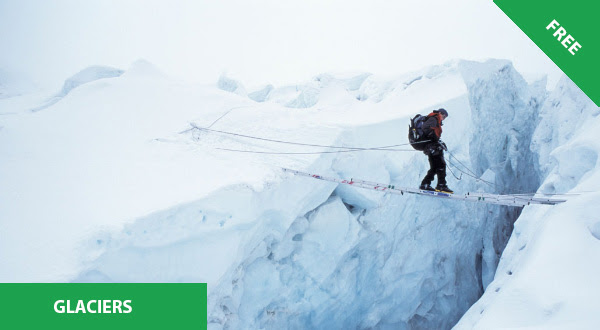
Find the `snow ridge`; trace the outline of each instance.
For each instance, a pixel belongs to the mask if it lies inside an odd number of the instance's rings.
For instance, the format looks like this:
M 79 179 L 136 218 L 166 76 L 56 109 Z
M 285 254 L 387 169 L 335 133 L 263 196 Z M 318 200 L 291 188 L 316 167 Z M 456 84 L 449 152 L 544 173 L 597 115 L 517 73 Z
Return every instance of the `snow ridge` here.
M 33 112 L 41 111 L 57 103 L 65 97 L 74 89 L 82 85 L 101 79 L 119 77 L 125 72 L 119 69 L 105 66 L 90 66 L 77 73 L 66 80 L 60 92 L 59 92 L 51 98 L 44 104 L 31 110 Z

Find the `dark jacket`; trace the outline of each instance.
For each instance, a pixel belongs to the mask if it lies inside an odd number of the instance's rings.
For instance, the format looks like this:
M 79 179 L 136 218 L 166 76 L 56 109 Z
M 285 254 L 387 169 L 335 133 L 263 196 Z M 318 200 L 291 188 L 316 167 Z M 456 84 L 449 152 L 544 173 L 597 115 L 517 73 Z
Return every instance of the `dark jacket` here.
M 428 119 L 423 122 L 423 131 L 426 132 L 426 138 L 434 142 L 438 142 L 441 137 L 442 131 L 442 115 L 439 113 L 433 113 L 433 112 L 428 115 Z

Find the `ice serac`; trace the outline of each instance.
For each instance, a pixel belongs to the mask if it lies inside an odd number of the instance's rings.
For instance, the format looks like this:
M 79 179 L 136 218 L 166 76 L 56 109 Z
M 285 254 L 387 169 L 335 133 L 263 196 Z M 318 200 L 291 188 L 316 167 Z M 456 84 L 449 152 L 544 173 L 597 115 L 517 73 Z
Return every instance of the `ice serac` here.
M 600 323 L 597 311 L 597 298 L 600 294 L 600 268 L 594 260 L 600 260 L 599 227 L 600 174 L 597 161 L 600 150 L 597 128 L 600 123 L 600 110 L 567 77 L 563 77 L 544 102 L 540 110 L 540 120 L 534 133 L 531 147 L 539 156 L 540 191 L 548 193 L 579 193 L 568 197 L 568 202 L 550 209 L 539 207 L 527 207 L 517 221 L 493 280 L 480 300 L 470 308 L 457 325 L 456 329 L 540 328 L 549 329 L 596 329 Z
M 372 74 L 368 73 L 338 74 L 324 73 L 317 76 L 307 83 L 301 84 L 276 87 L 268 85 L 257 91 L 248 94 L 249 98 L 257 102 L 262 102 L 271 101 L 282 105 L 289 108 L 310 108 L 319 103 L 323 106 L 327 104 L 328 99 L 332 98 L 336 99 L 341 95 L 335 95 L 337 91 L 343 93 L 342 99 L 354 99 L 358 98 L 359 90 L 363 83 Z
M 538 160 L 537 154 L 530 150 L 533 133 L 538 123 L 538 114 L 545 97 L 545 88 L 540 84 L 528 85 L 519 73 L 515 70 L 510 62 L 502 60 L 491 60 L 484 63 L 462 61 L 458 66 L 469 91 L 469 101 L 472 119 L 472 128 L 469 146 L 470 164 L 477 177 L 493 173 L 494 190 L 499 193 L 531 193 L 536 191 L 539 185 L 539 177 L 536 171 Z M 521 209 L 508 207 L 492 207 L 483 220 L 497 224 L 484 240 L 484 247 L 482 251 L 483 287 L 485 288 L 491 282 L 500 255 L 512 231 L 513 222 L 520 216 Z
M 295 99 L 287 103 L 286 106 L 292 108 L 308 108 L 313 106 L 318 103 L 319 97 L 319 89 L 311 87 L 305 87 Z
M 274 86 L 269 84 L 261 89 L 254 92 L 249 93 L 248 96 L 251 99 L 257 102 L 262 102 L 266 101 L 268 97 L 270 92 L 272 91 L 274 87 L 272 87 Z
M 225 91 L 240 95 L 246 95 L 246 91 L 243 85 L 238 81 L 231 78 L 224 74 L 222 74 L 219 79 L 217 83 L 218 88 Z
M 536 129 L 532 143 L 532 150 L 539 155 L 539 173 L 542 180 L 557 166 L 557 157 L 553 157 L 552 152 L 570 152 L 564 149 L 556 149 L 566 144 L 584 129 L 600 112 L 568 77 L 563 76 L 553 91 L 545 101 L 541 110 L 539 124 Z M 542 192 L 550 193 L 563 192 L 573 187 L 552 187 L 546 184 Z M 573 166 L 577 164 L 586 166 L 586 159 L 572 162 Z M 585 158 L 588 152 L 581 150 L 583 152 L 573 152 L 573 156 L 581 155 Z M 583 173 L 578 173 L 575 182 L 580 178 Z M 579 149 L 587 149 L 583 146 L 575 146 Z
M 537 163 L 536 155 L 529 150 L 533 132 L 538 122 L 538 113 L 545 96 L 544 92 L 528 87 L 526 82 L 508 61 L 489 61 L 485 63 L 461 62 L 459 67 L 469 90 L 469 100 L 472 116 L 473 127 L 469 146 L 472 164 L 477 176 L 481 175 L 486 169 L 492 169 L 496 174 L 496 183 L 503 187 L 508 191 L 533 192 L 539 185 L 539 180 L 536 173 L 529 169 Z M 486 136 L 498 137 L 492 140 L 481 138 Z M 478 74 L 474 78 L 473 73 Z

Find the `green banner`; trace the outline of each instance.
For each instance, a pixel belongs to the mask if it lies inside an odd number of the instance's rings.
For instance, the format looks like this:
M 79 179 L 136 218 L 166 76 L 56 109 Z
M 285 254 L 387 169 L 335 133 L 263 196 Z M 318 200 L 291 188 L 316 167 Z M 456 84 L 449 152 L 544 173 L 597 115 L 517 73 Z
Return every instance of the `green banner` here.
M 600 2 L 591 0 L 573 0 L 569 1 L 545 0 L 494 0 L 495 4 L 573 81 L 596 105 L 600 105 L 600 84 L 598 80 L 600 76 L 600 66 L 598 62 L 600 58 L 600 26 L 597 21 L 600 13 Z
M 207 285 L 203 283 L 109 283 L 96 284 L 88 283 L 1 283 L 0 320 L 3 329 L 101 329 L 105 330 L 124 329 L 207 329 Z

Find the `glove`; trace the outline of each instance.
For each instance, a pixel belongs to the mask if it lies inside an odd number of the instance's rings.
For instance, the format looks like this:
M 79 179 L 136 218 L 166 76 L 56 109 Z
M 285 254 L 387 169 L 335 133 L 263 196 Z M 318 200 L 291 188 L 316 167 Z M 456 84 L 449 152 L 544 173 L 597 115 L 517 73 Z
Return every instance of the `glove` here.
M 424 154 L 428 156 L 436 156 L 440 154 L 440 153 L 443 149 L 441 145 L 439 144 L 431 143 L 433 144 L 429 144 L 423 151 Z
M 446 144 L 440 140 L 439 143 L 439 144 L 442 148 L 442 149 L 446 151 L 448 150 Z

